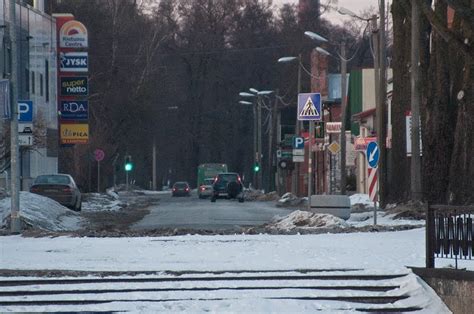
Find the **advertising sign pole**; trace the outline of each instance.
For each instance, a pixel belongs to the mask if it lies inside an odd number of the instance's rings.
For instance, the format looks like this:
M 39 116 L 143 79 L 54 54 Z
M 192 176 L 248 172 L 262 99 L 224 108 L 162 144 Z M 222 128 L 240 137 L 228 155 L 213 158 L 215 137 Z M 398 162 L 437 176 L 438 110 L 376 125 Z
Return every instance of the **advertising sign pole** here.
M 96 161 L 98 162 L 97 175 L 97 192 L 100 193 L 100 160 Z

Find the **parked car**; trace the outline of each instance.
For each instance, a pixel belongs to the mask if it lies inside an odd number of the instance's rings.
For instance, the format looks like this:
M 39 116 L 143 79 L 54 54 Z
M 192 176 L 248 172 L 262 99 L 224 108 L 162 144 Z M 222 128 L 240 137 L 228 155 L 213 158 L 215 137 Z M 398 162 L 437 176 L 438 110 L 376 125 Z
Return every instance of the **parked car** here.
M 175 182 L 172 188 L 172 195 L 173 197 L 178 196 L 190 196 L 191 192 L 191 190 L 189 184 L 186 182 Z
M 239 174 L 235 173 L 221 173 L 216 176 L 213 185 L 213 193 L 211 198 L 211 202 L 215 202 L 219 198 L 236 199 L 240 202 L 244 202 L 243 185 Z
M 30 189 L 30 192 L 50 198 L 71 209 L 77 211 L 81 211 L 82 205 L 82 200 L 81 193 L 74 180 L 69 174 L 51 174 L 49 175 L 41 175 L 36 178 Z
M 208 178 L 204 180 L 203 184 L 201 184 L 198 188 L 198 195 L 200 199 L 201 199 L 212 196 L 213 188 L 212 184 L 213 186 L 214 179 L 212 178 Z

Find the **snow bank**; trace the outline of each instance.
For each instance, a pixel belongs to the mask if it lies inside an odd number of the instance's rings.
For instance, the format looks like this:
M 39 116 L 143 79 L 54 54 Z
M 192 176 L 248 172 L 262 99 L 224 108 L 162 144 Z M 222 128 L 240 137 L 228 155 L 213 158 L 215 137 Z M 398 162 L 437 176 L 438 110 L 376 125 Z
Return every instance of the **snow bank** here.
M 119 200 L 113 194 L 117 194 L 114 192 L 109 192 L 113 195 L 111 195 L 107 191 L 107 195 L 97 193 L 93 193 L 83 194 L 82 210 L 86 212 L 95 211 L 118 211 L 122 209 L 125 205 Z
M 353 194 L 355 195 L 351 195 L 350 198 L 351 206 L 358 205 L 364 205 L 367 207 L 373 207 L 374 203 L 374 202 L 371 201 L 368 194 Z
M 40 229 L 54 231 L 65 231 L 78 230 L 85 222 L 79 213 L 73 211 L 61 205 L 57 202 L 49 198 L 24 191 L 20 193 L 20 212 L 21 220 L 28 225 Z M 11 208 L 11 197 L 0 200 L 0 228 L 5 228 L 8 224 L 10 218 Z
M 280 220 L 276 222 L 269 225 L 270 228 L 274 228 L 282 230 L 290 230 L 296 228 L 334 228 L 339 227 L 343 228 L 349 225 L 342 219 L 329 214 L 320 214 L 304 211 L 297 210 Z

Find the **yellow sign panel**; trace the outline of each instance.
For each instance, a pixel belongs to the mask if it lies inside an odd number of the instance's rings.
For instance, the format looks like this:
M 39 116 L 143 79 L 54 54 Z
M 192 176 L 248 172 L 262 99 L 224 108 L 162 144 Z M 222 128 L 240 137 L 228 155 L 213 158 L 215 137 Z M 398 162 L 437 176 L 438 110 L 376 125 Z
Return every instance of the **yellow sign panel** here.
M 60 136 L 61 144 L 85 144 L 88 142 L 89 134 L 89 124 L 60 124 Z
M 328 146 L 328 150 L 334 155 L 338 154 L 341 148 L 339 144 L 335 141 L 334 141 Z

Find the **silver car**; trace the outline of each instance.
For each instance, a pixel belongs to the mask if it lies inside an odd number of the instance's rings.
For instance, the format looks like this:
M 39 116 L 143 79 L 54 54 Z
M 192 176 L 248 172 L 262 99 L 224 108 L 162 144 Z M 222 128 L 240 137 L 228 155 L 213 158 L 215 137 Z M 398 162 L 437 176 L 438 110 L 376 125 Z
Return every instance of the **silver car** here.
M 198 195 L 200 199 L 201 199 L 212 196 L 213 189 L 212 185 L 214 181 L 214 178 L 208 178 L 204 180 L 203 184 L 201 184 L 198 188 Z
M 56 201 L 62 205 L 66 206 L 75 211 L 81 211 L 82 206 L 81 193 L 79 189 L 71 176 L 67 174 L 53 174 L 49 175 L 41 175 L 36 178 L 30 189 L 30 192 L 50 198 Z

